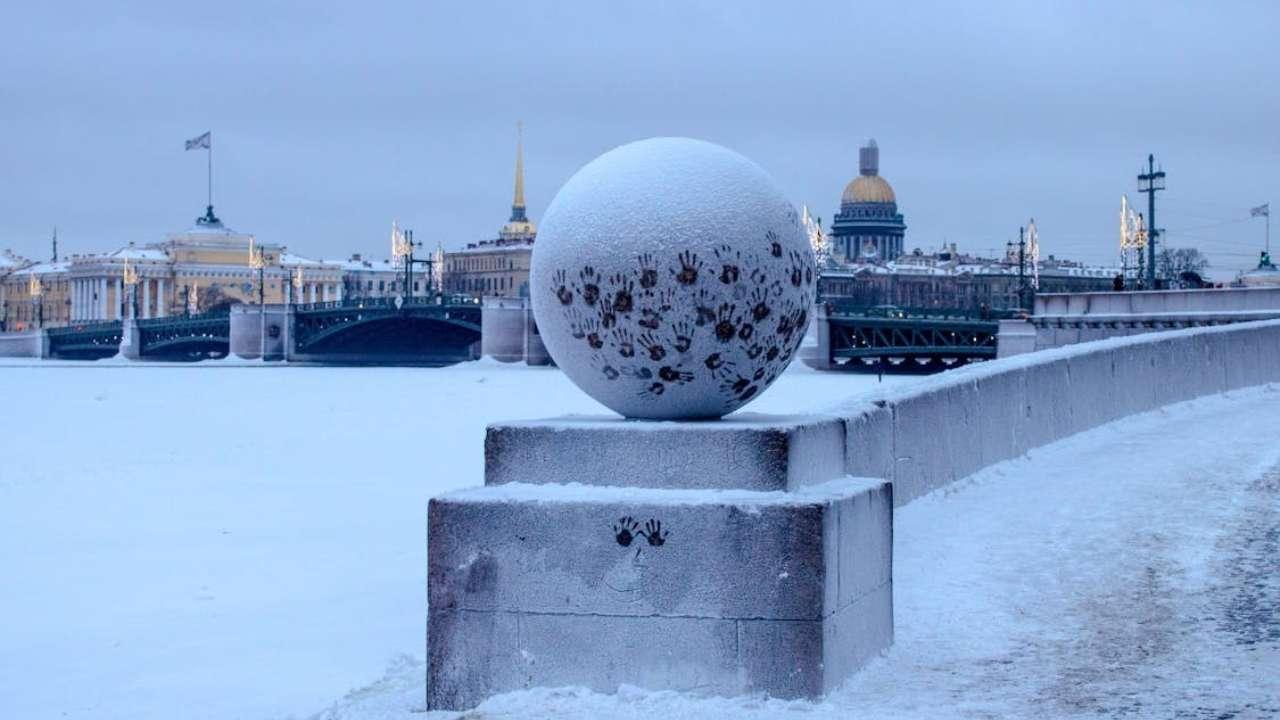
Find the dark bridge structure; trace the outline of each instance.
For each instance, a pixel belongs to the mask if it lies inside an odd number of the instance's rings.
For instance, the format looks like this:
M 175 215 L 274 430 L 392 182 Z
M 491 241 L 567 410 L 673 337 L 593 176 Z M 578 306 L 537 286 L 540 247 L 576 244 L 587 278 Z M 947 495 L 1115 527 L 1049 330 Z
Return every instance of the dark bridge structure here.
M 52 358 L 74 360 L 96 360 L 114 356 L 119 352 L 122 338 L 123 322 L 114 321 L 75 325 L 64 327 L 47 329 L 48 343 L 47 356 Z
M 224 310 L 195 315 L 137 320 L 134 332 L 137 356 L 149 359 L 180 361 L 191 361 L 223 358 L 229 354 L 230 322 L 229 311 Z
M 122 354 L 135 360 L 188 361 L 223 358 L 232 353 L 245 358 L 258 358 L 265 352 L 268 360 L 342 364 L 398 364 L 438 366 L 479 358 L 482 321 L 482 305 L 469 299 L 379 298 L 301 305 L 240 306 L 201 314 L 106 322 L 47 329 L 47 357 L 78 360 L 96 360 Z
M 879 372 L 926 373 L 941 371 L 962 364 L 996 358 L 999 318 L 989 312 L 979 313 L 960 310 L 901 308 L 890 306 L 862 307 L 829 303 L 819 315 L 815 330 L 819 334 L 817 352 L 808 358 L 810 365 L 827 369 Z
M 471 300 L 456 299 L 440 302 L 430 298 L 377 298 L 358 299 L 298 306 L 293 313 L 287 358 L 294 361 L 363 364 L 393 364 L 444 365 L 477 358 L 481 336 L 481 305 Z

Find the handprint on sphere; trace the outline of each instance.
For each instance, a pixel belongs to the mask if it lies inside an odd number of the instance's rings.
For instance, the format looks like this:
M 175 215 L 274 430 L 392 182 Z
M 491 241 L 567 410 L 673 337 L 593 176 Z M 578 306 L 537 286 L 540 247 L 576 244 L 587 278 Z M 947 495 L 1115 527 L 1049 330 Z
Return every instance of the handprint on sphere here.
M 567 285 L 567 274 L 564 269 L 558 269 L 553 276 L 553 283 L 556 287 L 555 293 L 560 303 L 566 306 L 571 305 L 573 301 L 573 294 Z
M 646 291 L 646 295 L 651 294 L 651 290 L 657 285 L 658 279 L 657 267 L 651 254 L 645 253 L 640 256 L 638 261 L 640 266 L 639 279 L 639 283 L 641 288 Z
M 599 289 L 600 277 L 592 266 L 585 266 L 579 274 L 582 285 L 579 289 L 579 293 L 585 303 L 588 305 L 594 306 L 598 299 L 600 294 Z
M 670 269 L 671 273 L 680 284 L 686 286 L 691 285 L 697 282 L 699 271 L 703 264 L 699 259 L 696 253 L 689 251 L 684 251 L 677 256 L 681 267 L 678 270 L 674 268 Z

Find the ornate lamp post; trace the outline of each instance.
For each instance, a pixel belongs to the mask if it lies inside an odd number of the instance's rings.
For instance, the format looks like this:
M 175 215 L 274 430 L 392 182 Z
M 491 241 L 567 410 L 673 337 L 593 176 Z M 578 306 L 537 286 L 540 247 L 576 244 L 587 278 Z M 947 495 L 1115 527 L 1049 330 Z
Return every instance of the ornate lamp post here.
M 421 247 L 421 243 L 414 242 L 412 230 L 400 230 L 393 222 L 392 254 L 397 264 L 404 264 L 403 294 L 413 298 L 412 280 L 414 264 L 427 265 L 426 279 L 427 285 L 425 295 L 429 298 L 433 293 L 433 283 L 435 258 L 415 259 L 414 254 L 415 247 Z
M 37 329 L 41 328 L 43 323 L 42 310 L 43 312 L 43 303 L 42 299 L 43 293 L 43 289 L 42 284 L 37 275 L 33 272 L 30 277 L 28 285 L 28 293 L 31 298 L 33 304 L 36 308 L 36 325 Z
M 129 319 L 136 319 L 138 315 L 137 292 L 137 285 L 140 279 L 136 269 L 132 267 L 127 258 L 124 264 L 122 282 L 128 289 L 128 306 L 130 314 Z
M 258 273 L 259 304 L 260 310 L 260 358 L 265 361 L 265 340 L 266 336 L 265 327 L 265 257 L 263 251 L 260 247 L 255 250 L 254 239 L 250 236 L 249 247 L 249 268 L 257 269 Z

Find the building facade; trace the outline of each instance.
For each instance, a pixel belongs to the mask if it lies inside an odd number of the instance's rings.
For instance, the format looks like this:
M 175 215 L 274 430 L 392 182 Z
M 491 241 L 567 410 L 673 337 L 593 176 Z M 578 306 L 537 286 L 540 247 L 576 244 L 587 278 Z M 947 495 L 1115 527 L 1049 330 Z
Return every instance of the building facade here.
M 893 261 L 903 254 L 906 225 L 896 203 L 896 195 L 888 182 L 878 175 L 879 165 L 879 150 L 873 138 L 859 151 L 859 176 L 849 182 L 842 194 L 840 209 L 833 219 L 830 230 L 833 258 L 837 263 L 850 264 Z
M 478 298 L 488 296 L 527 297 L 529 293 L 529 275 L 533 245 L 536 238 L 536 225 L 527 218 L 525 203 L 522 154 L 522 141 L 518 136 L 515 170 L 515 187 L 510 219 L 500 230 L 497 238 L 468 244 L 465 249 L 444 254 L 443 286 L 446 293 L 468 295 Z
M 959 253 L 954 244 L 935 253 L 924 253 L 918 250 L 885 264 L 867 264 L 822 272 L 819 281 L 819 300 L 867 308 L 883 305 L 915 310 L 931 309 L 980 313 L 984 310 L 1011 310 L 1029 306 L 1029 295 L 1024 299 L 1019 292 L 1025 287 L 1030 288 L 1031 272 L 1027 266 L 1020 275 L 1017 262 L 981 258 Z M 1038 263 L 1038 292 L 1052 293 L 1110 291 L 1117 269 L 1086 266 L 1050 256 Z
M 400 276 L 387 263 L 371 264 L 314 260 L 288 252 L 283 245 L 257 242 L 253 236 L 226 228 L 210 207 L 191 229 L 168 236 L 163 242 L 142 246 L 130 245 L 110 253 L 74 255 L 60 262 L 22 263 L 11 257 L 8 264 L 22 266 L 0 271 L 0 288 L 4 329 L 10 331 L 121 320 L 134 312 L 139 319 L 215 311 L 240 303 L 303 304 L 342 301 L 345 289 L 355 283 L 347 275 L 358 274 L 361 286 L 374 282 L 384 285 Z

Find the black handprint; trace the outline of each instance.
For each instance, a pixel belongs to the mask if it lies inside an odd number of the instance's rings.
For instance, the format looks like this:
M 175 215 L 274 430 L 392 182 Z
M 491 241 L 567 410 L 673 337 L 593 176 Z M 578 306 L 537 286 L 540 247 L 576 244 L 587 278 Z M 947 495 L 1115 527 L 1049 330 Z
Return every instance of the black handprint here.
M 721 282 L 725 284 L 731 284 L 738 281 L 740 273 L 739 265 L 740 259 L 740 252 L 735 250 L 730 246 L 726 244 L 715 249 L 714 253 L 716 257 L 721 263 L 721 271 L 718 277 Z
M 631 332 L 625 328 L 619 328 L 614 331 L 612 339 L 614 344 L 617 349 L 619 356 L 626 358 L 634 357 L 635 353 L 634 338 Z
M 567 272 L 563 269 L 558 269 L 553 276 L 553 282 L 556 286 L 555 293 L 561 304 L 567 306 L 573 303 L 573 294 L 567 285 Z
M 685 384 L 693 379 L 693 374 L 679 369 L 668 366 L 664 366 L 660 368 L 658 375 L 662 380 L 670 383 Z
M 765 239 L 768 244 L 770 255 L 775 258 L 781 258 L 783 255 L 783 251 L 782 246 L 778 239 L 777 233 L 771 230 L 766 233 Z
M 629 546 L 633 541 L 637 535 L 639 524 L 631 516 L 623 516 L 617 523 L 613 525 L 613 530 L 617 543 L 624 547 Z
M 666 351 L 659 338 L 654 337 L 651 333 L 645 333 L 640 338 L 640 344 L 648 351 L 650 359 L 654 361 L 661 361 L 666 355 Z
M 610 277 L 610 282 L 613 289 L 612 308 L 615 313 L 630 314 L 635 306 L 632 294 L 634 285 L 631 279 L 620 273 Z
M 681 285 L 691 285 L 697 282 L 699 271 L 703 264 L 695 253 L 688 251 L 684 251 L 677 256 L 680 264 L 680 269 L 671 268 L 670 272 Z
M 675 324 L 672 329 L 674 336 L 673 346 L 677 353 L 684 353 L 688 351 L 692 344 L 692 327 L 687 323 L 681 322 Z
M 651 254 L 646 253 L 639 256 L 639 262 L 640 269 L 639 276 L 639 283 L 641 288 L 648 291 L 657 285 L 658 275 L 654 261 Z
M 592 266 L 585 266 L 579 274 L 582 285 L 579 289 L 579 293 L 584 301 L 587 305 L 595 305 L 600 296 L 599 289 L 600 277 Z
M 639 534 L 643 535 L 651 546 L 659 546 L 663 545 L 669 535 L 669 531 L 661 531 L 661 522 L 655 519 L 650 519 L 645 524 L 645 529 Z
M 715 333 L 718 340 L 722 342 L 727 342 L 733 338 L 737 331 L 736 318 L 734 314 L 737 306 L 726 303 L 722 303 L 716 311 L 716 318 Z

